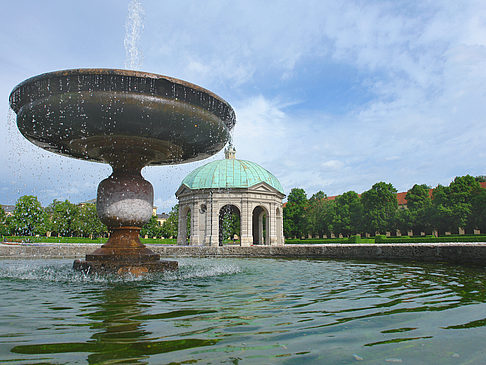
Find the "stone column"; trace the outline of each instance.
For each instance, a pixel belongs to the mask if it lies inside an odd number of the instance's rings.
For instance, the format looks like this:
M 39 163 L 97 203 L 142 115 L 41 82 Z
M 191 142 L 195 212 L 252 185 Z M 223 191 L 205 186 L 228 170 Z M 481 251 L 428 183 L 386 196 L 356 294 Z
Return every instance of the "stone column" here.
M 264 211 L 263 211 L 259 214 L 257 223 L 258 237 L 258 244 L 265 244 L 265 239 L 263 236 L 263 219 Z M 267 221 L 268 223 L 268 218 Z M 268 229 L 267 232 L 268 234 Z M 268 242 L 267 243 L 268 245 Z
M 218 246 L 219 244 L 219 214 L 220 206 L 219 202 L 215 201 L 214 200 L 212 205 L 211 220 L 210 222 L 211 226 L 211 230 L 209 240 L 209 245 L 212 246 Z
M 242 200 L 241 205 L 240 228 L 240 238 L 241 246 L 248 246 L 252 245 L 253 241 L 252 232 L 252 213 L 250 204 L 248 200 Z
M 179 208 L 178 227 L 177 245 L 186 245 L 187 243 L 187 223 L 186 216 L 184 212 L 185 210 L 185 206 L 180 204 Z
M 276 210 L 275 203 L 271 203 L 270 206 L 268 215 L 270 235 L 269 236 L 269 244 L 273 246 L 278 244 L 278 236 L 277 232 L 278 226 L 277 228 Z
M 190 244 L 194 246 L 200 245 L 201 243 L 200 231 L 199 226 L 199 217 L 200 213 L 199 209 L 199 205 L 198 201 L 197 201 L 193 203 L 191 211 L 191 229 Z
M 209 195 L 207 203 L 207 209 L 205 215 L 205 225 L 204 240 L 203 244 L 206 246 L 210 246 L 211 244 L 212 225 L 213 203 L 212 192 L 210 192 Z

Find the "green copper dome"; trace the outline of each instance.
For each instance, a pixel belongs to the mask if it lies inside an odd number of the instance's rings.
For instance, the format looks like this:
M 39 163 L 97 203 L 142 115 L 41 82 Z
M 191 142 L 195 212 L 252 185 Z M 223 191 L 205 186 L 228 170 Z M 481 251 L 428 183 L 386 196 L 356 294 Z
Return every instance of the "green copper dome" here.
M 282 186 L 276 177 L 264 168 L 253 162 L 235 159 L 231 152 L 229 158 L 227 153 L 226 159 L 211 162 L 194 170 L 182 181 L 182 185 L 184 185 L 191 189 L 234 188 L 249 188 L 259 183 L 264 182 L 271 186 L 283 194 L 284 194 Z

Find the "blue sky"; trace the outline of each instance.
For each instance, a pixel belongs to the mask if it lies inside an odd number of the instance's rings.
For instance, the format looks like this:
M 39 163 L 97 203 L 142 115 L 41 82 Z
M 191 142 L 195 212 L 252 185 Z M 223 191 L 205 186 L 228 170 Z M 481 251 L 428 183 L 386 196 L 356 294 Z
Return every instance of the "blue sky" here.
M 257 162 L 278 177 L 287 193 L 294 187 L 302 187 L 310 195 L 321 190 L 330 196 L 352 190 L 361 193 L 380 180 L 391 183 L 400 191 L 407 191 L 414 183 L 447 184 L 457 175 L 486 175 L 486 151 L 484 147 L 486 108 L 486 2 L 482 1 L 259 1 L 170 1 L 140 0 L 144 13 L 138 48 L 142 56 L 139 69 L 183 79 L 205 87 L 227 100 L 236 110 L 237 123 L 233 133 L 238 158 Z M 125 68 L 126 58 L 124 43 L 129 1 L 35 1 L 17 0 L 4 3 L 0 19 L 0 76 L 0 167 L 0 204 L 13 204 L 20 195 L 35 194 L 45 206 L 55 198 L 78 202 L 94 198 L 98 182 L 110 174 L 110 166 L 57 156 L 41 150 L 24 139 L 15 127 L 13 114 L 8 111 L 8 96 L 15 85 L 31 76 L 55 70 L 85 67 Z M 176 201 L 174 194 L 185 175 L 200 165 L 223 156 L 219 153 L 211 159 L 190 164 L 144 168 L 143 175 L 154 185 L 155 203 L 161 211 L 168 211 Z

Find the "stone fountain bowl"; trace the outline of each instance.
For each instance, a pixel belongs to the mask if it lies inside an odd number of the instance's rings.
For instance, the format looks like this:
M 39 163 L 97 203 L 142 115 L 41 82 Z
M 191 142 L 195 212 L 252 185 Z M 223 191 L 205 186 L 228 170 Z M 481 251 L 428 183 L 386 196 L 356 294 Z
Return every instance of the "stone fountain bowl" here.
M 33 143 L 49 151 L 81 159 L 105 162 L 113 166 L 121 164 L 142 167 L 146 165 L 161 165 L 195 161 L 209 157 L 223 148 L 235 123 L 235 113 L 228 103 L 213 93 L 196 85 L 177 79 L 150 73 L 112 69 L 76 69 L 46 73 L 29 79 L 16 86 L 10 96 L 10 106 L 17 114 L 17 122 L 20 132 Z

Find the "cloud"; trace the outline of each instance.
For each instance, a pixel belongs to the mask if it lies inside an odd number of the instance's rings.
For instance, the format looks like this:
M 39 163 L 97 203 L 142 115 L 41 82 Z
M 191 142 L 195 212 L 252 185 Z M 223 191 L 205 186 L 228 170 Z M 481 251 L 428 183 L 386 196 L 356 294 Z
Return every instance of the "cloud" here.
M 257 162 L 277 176 L 288 193 L 292 187 L 304 187 L 309 195 L 320 189 L 332 196 L 348 190 L 364 191 L 380 179 L 392 183 L 400 190 L 409 189 L 414 183 L 447 184 L 453 176 L 469 173 L 475 175 L 486 174 L 484 145 L 486 105 L 486 3 L 479 1 L 450 2 L 308 1 L 305 6 L 291 1 L 268 2 L 254 1 L 221 2 L 216 0 L 201 3 L 159 2 L 143 1 L 145 12 L 145 27 L 141 42 L 145 70 L 183 78 L 208 88 L 228 100 L 235 108 L 238 120 L 234 133 L 237 157 Z M 6 50 L 0 60 L 3 84 L 0 88 L 5 101 L 13 86 L 27 76 L 58 68 L 69 68 L 80 63 L 109 65 L 123 62 L 123 28 L 126 5 L 114 1 L 111 5 L 120 18 L 114 22 L 99 21 L 108 10 L 102 6 L 90 20 L 106 39 L 90 44 L 91 35 L 83 38 L 72 25 L 65 34 L 57 34 L 57 26 L 35 21 L 44 17 L 27 13 L 24 19 L 39 31 L 32 41 L 23 31 L 4 37 Z M 8 169 L 0 171 L 2 195 L 12 198 L 24 192 L 41 192 L 47 202 L 56 192 L 74 200 L 92 199 L 97 183 L 109 174 L 109 167 L 55 156 L 33 146 L 19 136 L 12 122 L 1 127 L 0 163 Z M 219 154 L 209 160 L 177 166 L 145 168 L 143 174 L 154 186 L 157 205 L 163 210 L 174 201 L 174 193 L 187 173 L 204 163 L 223 156 Z M 81 46 L 64 48 L 60 46 L 66 38 Z M 10 13 L 19 15 L 25 10 L 12 3 Z M 5 34 L 12 33 L 13 24 L 4 23 Z M 40 54 L 40 58 L 32 57 L 33 50 Z M 346 69 L 346 76 L 335 71 Z

